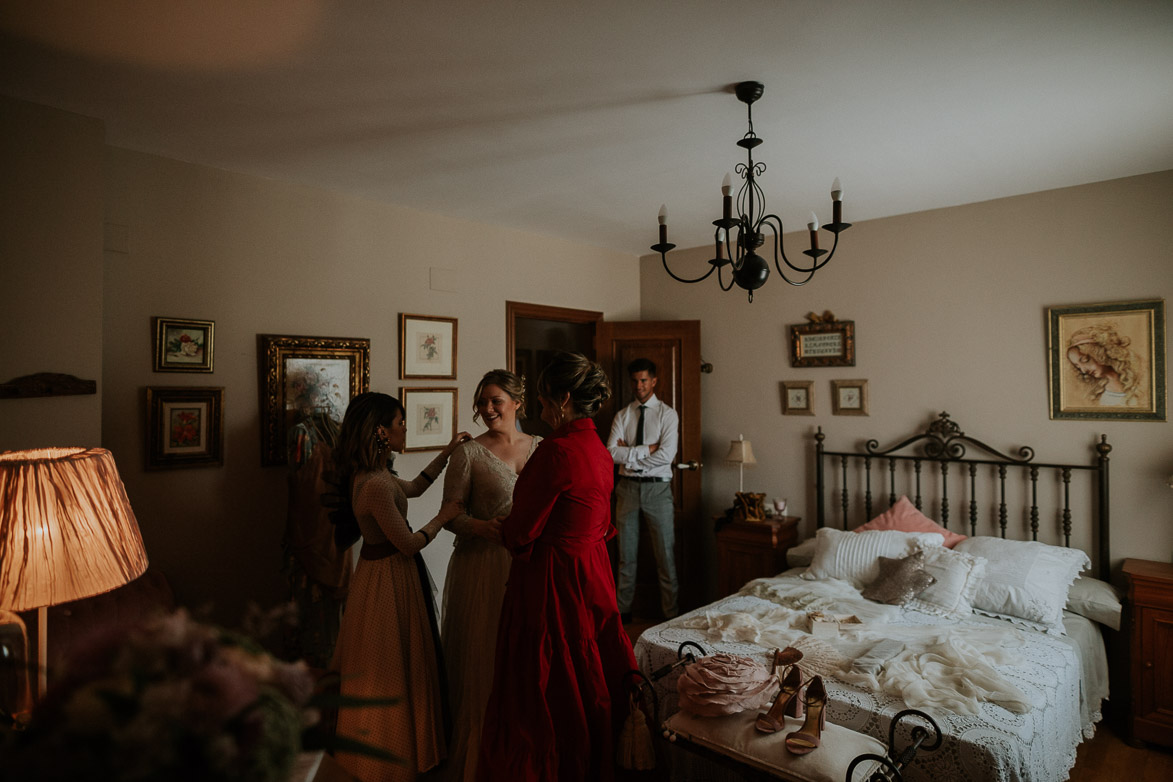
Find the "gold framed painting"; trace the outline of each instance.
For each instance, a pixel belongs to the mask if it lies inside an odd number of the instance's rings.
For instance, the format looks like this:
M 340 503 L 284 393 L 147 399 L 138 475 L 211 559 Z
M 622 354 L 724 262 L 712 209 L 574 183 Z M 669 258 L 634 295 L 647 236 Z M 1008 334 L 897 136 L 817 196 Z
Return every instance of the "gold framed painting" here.
M 218 466 L 223 465 L 223 414 L 222 409 L 223 387 L 146 387 L 146 397 L 148 414 L 146 470 L 193 467 Z
M 399 379 L 434 379 L 455 380 L 457 368 L 457 318 L 452 318 L 401 313 L 399 324 Z
M 365 338 L 320 337 L 258 334 L 258 354 L 261 421 L 261 448 L 262 466 L 287 464 L 286 441 L 289 430 L 307 416 L 324 415 L 340 423 L 351 398 L 369 390 L 369 362 L 370 340 Z
M 1166 421 L 1167 399 L 1165 353 L 1165 315 L 1163 298 L 1134 301 L 1053 307 L 1047 308 L 1048 386 L 1051 419 Z
M 814 415 L 813 402 L 813 381 L 781 381 L 782 414 L 787 415 Z
M 441 450 L 451 441 L 457 430 L 458 388 L 420 388 L 400 387 L 400 398 L 405 410 L 406 438 L 404 452 L 434 450 Z
M 153 317 L 154 347 L 154 372 L 213 372 L 214 321 L 158 317 Z
M 810 367 L 855 366 L 854 321 L 824 320 L 790 326 L 791 360 L 791 367 Z
M 848 380 L 832 380 L 832 415 L 851 415 L 868 416 L 868 387 L 867 380 L 859 379 L 852 379 Z

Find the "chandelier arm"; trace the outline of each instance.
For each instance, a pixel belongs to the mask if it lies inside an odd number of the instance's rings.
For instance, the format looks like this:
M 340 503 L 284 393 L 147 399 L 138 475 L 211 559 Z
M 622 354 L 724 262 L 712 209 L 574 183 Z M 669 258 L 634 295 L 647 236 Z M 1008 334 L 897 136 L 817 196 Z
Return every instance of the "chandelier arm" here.
M 663 266 L 666 272 L 675 280 L 684 283 L 697 283 L 702 281 L 712 274 L 716 266 L 710 266 L 709 270 L 704 274 L 694 279 L 687 279 L 679 276 L 672 272 L 667 263 L 666 258 L 666 253 L 661 253 Z
M 728 286 L 723 281 L 723 276 L 721 272 L 720 267 L 716 267 L 718 268 L 718 283 L 722 291 L 728 291 L 734 286 L 735 280 L 731 273 L 731 277 Z
M 782 224 L 780 218 L 776 215 L 771 214 L 763 217 L 758 226 L 767 225 L 773 234 L 774 242 L 774 264 L 779 274 L 786 283 L 796 287 L 803 285 L 810 281 L 818 267 L 817 265 L 811 268 L 800 268 L 791 263 L 785 254 L 784 244 L 782 238 Z M 807 275 L 802 280 L 792 280 L 778 262 L 780 255 L 786 266 L 795 272 Z

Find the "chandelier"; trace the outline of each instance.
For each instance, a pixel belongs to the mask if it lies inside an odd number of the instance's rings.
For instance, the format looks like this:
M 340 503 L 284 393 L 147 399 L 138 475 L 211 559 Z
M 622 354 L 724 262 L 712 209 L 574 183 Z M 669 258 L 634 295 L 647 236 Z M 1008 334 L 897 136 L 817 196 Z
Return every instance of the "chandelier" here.
M 667 208 L 662 206 L 659 213 L 659 242 L 649 249 L 661 254 L 664 268 L 673 279 L 686 283 L 699 283 L 716 271 L 721 290 L 728 291 L 736 284 L 748 292 L 748 301 L 753 302 L 753 292 L 764 284 L 770 275 L 769 263 L 757 252 L 765 242 L 765 228 L 773 233 L 774 265 L 782 279 L 790 285 L 803 285 L 833 257 L 840 233 L 852 225 L 842 222 L 842 189 L 837 177 L 832 186 L 833 219 L 823 229 L 833 233 L 835 238 L 830 252 L 819 247 L 818 235 L 819 221 L 813 211 L 807 224 L 811 247 L 801 252 L 811 258 L 809 266 L 794 265 L 786 256 L 782 243 L 783 225 L 778 215 L 765 213 L 765 195 L 755 179 L 766 170 L 765 163 L 753 161 L 753 151 L 763 140 L 755 134 L 752 121 L 752 104 L 763 95 L 764 84 L 750 81 L 738 83 L 735 87 L 736 98 L 747 105 L 748 130 L 736 144 L 746 150 L 747 162 L 738 164 L 735 169 L 744 181 L 737 195 L 737 217 L 733 216 L 731 176 L 727 173 L 722 184 L 722 218 L 714 221 L 715 257 L 707 262 L 712 266 L 702 275 L 694 279 L 681 278 L 668 267 L 666 256 L 676 245 L 667 242 Z M 731 266 L 730 280 L 726 285 L 722 269 Z M 778 261 L 797 275 L 792 280 Z

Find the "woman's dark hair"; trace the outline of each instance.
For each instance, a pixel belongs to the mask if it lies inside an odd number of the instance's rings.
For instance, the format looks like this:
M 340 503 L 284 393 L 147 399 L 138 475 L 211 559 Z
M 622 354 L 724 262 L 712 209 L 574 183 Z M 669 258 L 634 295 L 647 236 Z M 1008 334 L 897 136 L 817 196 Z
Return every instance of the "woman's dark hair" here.
M 386 394 L 375 392 L 367 392 L 355 396 L 348 405 L 332 455 L 333 468 L 323 478 L 334 490 L 322 495 L 322 504 L 330 509 L 330 518 L 335 526 L 334 537 L 339 549 L 345 549 L 354 544 L 361 535 L 351 502 L 350 484 L 354 475 L 359 472 L 383 469 L 388 466 L 390 454 L 380 451 L 375 433 L 379 426 L 390 426 L 397 415 L 404 415 L 405 411 L 400 401 Z
M 483 389 L 488 385 L 495 385 L 502 389 L 511 399 L 520 403 L 516 416 L 519 420 L 525 418 L 525 391 L 524 378 L 510 371 L 503 369 L 493 369 L 484 375 L 477 387 L 473 399 L 474 421 L 479 422 L 481 417 L 477 406 Z
M 611 396 L 611 392 L 607 376 L 599 365 L 580 354 L 559 351 L 542 370 L 538 383 L 539 393 L 548 399 L 557 399 L 568 392 L 573 409 L 581 417 L 593 417 Z

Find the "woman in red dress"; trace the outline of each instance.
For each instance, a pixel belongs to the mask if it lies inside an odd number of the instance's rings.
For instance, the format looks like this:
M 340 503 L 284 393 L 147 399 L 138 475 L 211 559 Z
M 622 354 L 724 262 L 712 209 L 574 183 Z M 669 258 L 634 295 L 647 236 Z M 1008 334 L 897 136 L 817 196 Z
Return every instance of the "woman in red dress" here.
M 636 666 L 631 644 L 621 624 L 606 540 L 615 533 L 609 518 L 614 466 L 591 418 L 610 395 L 607 379 L 600 366 L 577 354 L 559 353 L 541 373 L 538 385 L 543 420 L 555 430 L 534 452 L 516 482 L 511 513 L 502 523 L 502 537 L 513 556 L 498 632 L 493 688 L 485 717 L 478 780 L 514 782 L 611 780 L 614 775 L 614 739 L 629 707 L 622 677 Z

